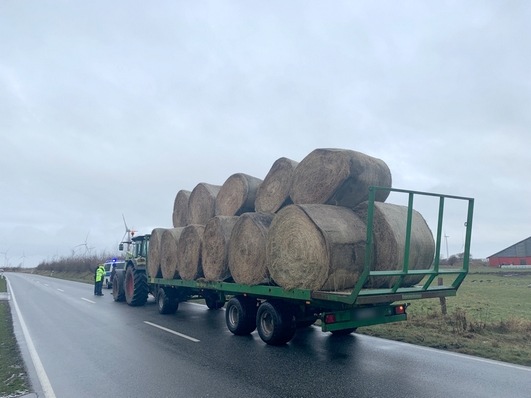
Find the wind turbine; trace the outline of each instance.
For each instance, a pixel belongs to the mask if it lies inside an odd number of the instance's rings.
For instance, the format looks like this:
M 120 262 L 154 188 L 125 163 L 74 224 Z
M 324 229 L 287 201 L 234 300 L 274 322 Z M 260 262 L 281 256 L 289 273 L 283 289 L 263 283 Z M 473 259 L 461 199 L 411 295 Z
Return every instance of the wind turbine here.
M 24 267 L 25 263 L 25 256 L 26 258 L 25 253 L 23 250 L 23 253 L 21 257 L 18 259 L 22 259 L 22 268 Z
M 134 235 L 136 231 L 134 229 L 130 229 L 127 224 L 125 218 L 124 214 L 122 214 L 122 216 L 125 228 L 125 232 L 121 240 L 121 244 L 125 243 L 127 246 L 127 252 L 129 252 L 129 249 L 132 242 L 132 240 L 131 240 Z M 127 239 L 125 242 L 124 239 L 127 235 Z
M 444 236 L 446 244 L 447 258 L 446 257 L 447 261 L 449 258 L 448 243 L 448 238 L 451 236 L 446 235 L 446 231 Z
M 88 252 L 90 255 L 90 251 L 94 249 L 94 247 L 88 247 L 88 242 L 87 244 L 89 233 L 91 232 L 88 232 L 86 237 L 85 242 L 78 245 L 74 246 L 73 252 L 75 255 L 75 248 L 83 246 L 85 247 L 85 251 L 83 255 L 84 255 L 85 257 Z

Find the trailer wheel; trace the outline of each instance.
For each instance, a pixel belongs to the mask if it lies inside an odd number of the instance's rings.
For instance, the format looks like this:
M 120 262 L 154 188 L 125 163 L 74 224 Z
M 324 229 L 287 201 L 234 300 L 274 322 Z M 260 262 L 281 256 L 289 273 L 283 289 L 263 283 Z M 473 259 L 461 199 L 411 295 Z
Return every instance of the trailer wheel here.
M 157 300 L 158 310 L 160 314 L 172 314 L 176 312 L 178 308 L 179 302 L 172 294 L 168 294 L 163 288 L 159 288 L 157 295 Z
M 122 271 L 120 272 L 116 272 L 113 279 L 112 288 L 112 292 L 114 301 L 118 302 L 122 302 L 125 301 L 124 279 L 124 272 Z
M 133 266 L 129 266 L 126 271 L 125 278 L 125 283 L 124 287 L 125 291 L 125 296 L 127 303 L 131 306 L 141 306 L 145 304 L 147 300 L 148 294 L 149 288 L 148 290 L 147 278 L 144 270 L 136 270 Z
M 290 341 L 294 336 L 296 329 L 296 323 L 292 311 L 278 304 L 270 302 L 263 302 L 258 309 L 256 320 L 258 334 L 263 341 L 270 345 L 283 345 Z
M 235 296 L 227 302 L 225 318 L 228 329 L 235 335 L 247 335 L 253 332 L 256 327 L 256 300 L 240 296 Z
M 225 302 L 221 300 L 219 296 L 217 295 L 205 295 L 204 297 L 207 307 L 211 310 L 217 310 L 221 308 L 225 305 Z
M 330 331 L 333 336 L 345 336 L 350 334 L 356 331 L 358 329 L 356 328 L 348 328 L 346 329 Z

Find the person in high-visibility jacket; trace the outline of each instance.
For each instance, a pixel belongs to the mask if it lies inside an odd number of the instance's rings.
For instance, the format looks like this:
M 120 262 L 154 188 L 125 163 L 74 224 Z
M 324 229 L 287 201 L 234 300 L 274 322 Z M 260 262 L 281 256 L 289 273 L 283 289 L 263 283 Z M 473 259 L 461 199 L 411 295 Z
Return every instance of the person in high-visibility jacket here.
M 95 272 L 95 292 L 94 294 L 99 296 L 103 296 L 102 289 L 103 282 L 105 274 L 106 273 L 103 264 L 99 264 Z

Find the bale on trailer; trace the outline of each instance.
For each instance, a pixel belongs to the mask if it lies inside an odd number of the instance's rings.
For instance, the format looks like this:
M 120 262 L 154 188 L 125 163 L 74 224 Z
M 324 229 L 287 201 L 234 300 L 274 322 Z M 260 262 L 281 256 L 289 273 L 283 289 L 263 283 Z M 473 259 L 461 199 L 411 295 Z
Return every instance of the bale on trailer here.
M 290 194 L 294 204 L 329 204 L 349 207 L 353 207 L 368 199 L 368 187 L 373 186 L 391 187 L 392 180 L 390 170 L 384 161 L 356 151 L 343 149 L 315 149 L 303 159 L 295 169 Z M 383 202 L 388 197 L 389 191 L 377 191 L 376 200 Z
M 183 280 L 194 280 L 203 276 L 201 260 L 201 254 L 204 229 L 206 228 L 202 225 L 191 224 L 183 228 L 178 244 L 179 250 L 177 254 L 177 267 L 179 275 Z
M 253 212 L 255 203 L 256 193 L 258 188 L 263 180 L 243 173 L 237 173 L 230 176 L 221 187 L 215 201 L 215 215 L 228 216 L 238 216 L 246 212 Z
M 402 270 L 404 261 L 406 237 L 408 207 L 394 204 L 374 202 L 373 237 L 374 244 L 373 261 L 375 270 Z M 412 217 L 409 256 L 408 268 L 412 270 L 421 269 L 428 269 L 432 264 L 435 252 L 435 244 L 432 232 L 422 215 L 412 208 Z M 398 279 L 394 277 L 371 277 L 365 287 L 376 288 L 391 287 Z M 355 208 L 354 212 L 363 219 L 367 219 L 368 202 L 364 202 Z M 419 282 L 424 276 L 409 276 L 404 279 L 401 286 L 410 286 Z
M 269 275 L 266 264 L 266 247 L 267 235 L 269 227 L 273 218 L 273 214 L 261 213 L 244 213 L 239 218 L 232 231 L 229 244 L 229 270 L 235 282 L 248 285 L 255 285 L 269 282 Z
M 173 279 L 178 277 L 178 272 L 177 267 L 179 247 L 179 238 L 184 228 L 181 227 L 164 230 L 161 236 L 160 247 L 160 268 L 163 279 Z M 151 237 L 150 239 L 150 247 L 151 245 Z
M 154 228 L 151 233 L 150 238 L 148 253 L 148 265 L 147 269 L 148 273 L 148 276 L 157 278 L 162 276 L 161 269 L 161 240 L 163 232 L 167 230 L 166 228 Z
M 255 208 L 257 212 L 276 213 L 279 209 L 293 203 L 289 195 L 295 168 L 296 168 L 299 162 L 283 157 L 276 160 L 258 189 L 255 202 Z
M 189 224 L 188 221 L 188 206 L 189 198 L 191 194 L 191 191 L 185 190 L 180 190 L 177 194 L 174 201 L 172 220 L 173 224 L 173 227 L 177 228 L 178 227 L 184 227 Z
M 205 225 L 209 219 L 215 215 L 215 201 L 221 187 L 221 186 L 204 183 L 199 183 L 192 191 L 189 198 L 187 215 L 188 219 L 188 224 Z
M 316 290 L 340 290 L 352 287 L 358 280 L 364 265 L 366 231 L 365 222 L 349 208 L 319 204 L 310 204 L 306 205 L 290 205 L 280 210 L 276 215 L 269 230 L 267 242 L 267 267 L 272 278 L 278 285 L 288 289 L 298 288 Z
M 224 281 L 231 277 L 228 263 L 228 249 L 231 233 L 239 217 L 235 216 L 217 216 L 210 219 L 206 224 L 203 236 L 202 261 L 203 272 L 206 280 L 211 281 Z

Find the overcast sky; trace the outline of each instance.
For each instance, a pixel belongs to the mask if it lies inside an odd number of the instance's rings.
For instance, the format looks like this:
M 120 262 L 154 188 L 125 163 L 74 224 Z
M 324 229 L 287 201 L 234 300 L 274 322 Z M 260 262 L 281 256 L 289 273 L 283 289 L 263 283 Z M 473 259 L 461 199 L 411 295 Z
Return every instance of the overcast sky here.
M 378 2 L 244 1 L 85 1 L 1 0 L 0 7 L 0 264 L 30 266 L 86 251 L 85 242 L 92 252 L 114 252 L 124 232 L 122 213 L 130 226 L 145 234 L 157 227 L 172 227 L 173 200 L 180 189 L 192 190 L 200 181 L 220 185 L 231 175 L 240 171 L 263 179 L 276 159 L 286 157 L 299 161 L 315 148 L 347 148 L 383 159 L 391 169 L 394 187 L 473 197 L 475 205 L 471 253 L 481 259 L 531 236 L 531 1 L 382 1 Z M 443 255 L 462 252 L 464 214 L 455 215 L 460 227 L 445 226 L 448 246 Z

